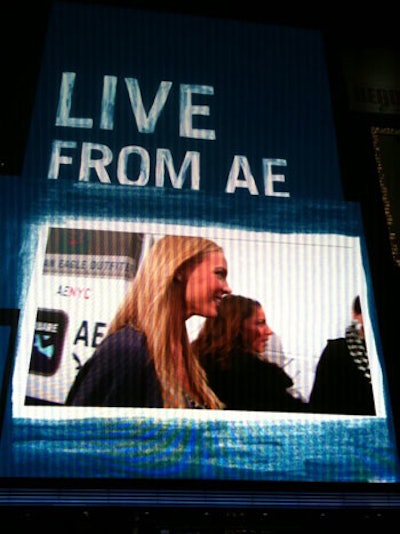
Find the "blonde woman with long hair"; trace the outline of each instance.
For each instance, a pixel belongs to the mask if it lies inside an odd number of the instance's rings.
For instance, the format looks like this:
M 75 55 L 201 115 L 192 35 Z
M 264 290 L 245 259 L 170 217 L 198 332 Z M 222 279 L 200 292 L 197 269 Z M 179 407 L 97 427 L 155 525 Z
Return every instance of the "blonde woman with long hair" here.
M 155 242 L 146 255 L 122 303 L 110 325 L 107 334 L 92 356 L 80 370 L 67 398 L 66 404 L 77 406 L 106 406 L 222 409 L 224 405 L 209 387 L 204 370 L 192 351 L 186 327 L 186 320 L 194 315 L 213 317 L 217 315 L 220 302 L 231 290 L 227 283 L 227 262 L 222 248 L 211 240 L 199 237 L 168 235 Z

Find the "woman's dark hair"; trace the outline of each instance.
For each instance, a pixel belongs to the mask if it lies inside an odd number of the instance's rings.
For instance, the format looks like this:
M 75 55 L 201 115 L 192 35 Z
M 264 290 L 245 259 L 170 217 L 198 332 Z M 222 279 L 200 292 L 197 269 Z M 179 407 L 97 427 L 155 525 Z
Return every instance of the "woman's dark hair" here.
M 360 315 L 362 312 L 361 308 L 360 297 L 358 296 L 356 296 L 353 302 L 353 312 Z
M 193 341 L 192 346 L 195 353 L 199 356 L 200 360 L 204 357 L 209 357 L 215 355 L 222 366 L 229 366 L 232 353 L 236 351 L 251 351 L 249 344 L 243 337 L 243 326 L 245 319 L 249 318 L 261 304 L 257 301 L 243 296 L 230 294 L 225 296 L 220 303 L 217 316 L 207 318 L 203 324 L 197 338 Z

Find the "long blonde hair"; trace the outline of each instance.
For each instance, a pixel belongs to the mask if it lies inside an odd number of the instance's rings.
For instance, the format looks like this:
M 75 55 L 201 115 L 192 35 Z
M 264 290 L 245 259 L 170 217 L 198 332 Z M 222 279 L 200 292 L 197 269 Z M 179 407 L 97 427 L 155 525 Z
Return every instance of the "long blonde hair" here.
M 181 408 L 188 407 L 188 398 L 199 405 L 217 409 L 223 408 L 223 404 L 208 386 L 205 372 L 191 349 L 185 323 L 185 286 L 179 282 L 177 274 L 186 264 L 201 262 L 206 253 L 219 252 L 223 249 L 211 240 L 200 237 L 167 235 L 154 243 L 141 263 L 137 273 L 122 303 L 108 329 L 108 335 L 126 326 L 131 326 L 145 334 L 150 358 L 154 361 L 155 369 L 160 383 L 164 408 Z

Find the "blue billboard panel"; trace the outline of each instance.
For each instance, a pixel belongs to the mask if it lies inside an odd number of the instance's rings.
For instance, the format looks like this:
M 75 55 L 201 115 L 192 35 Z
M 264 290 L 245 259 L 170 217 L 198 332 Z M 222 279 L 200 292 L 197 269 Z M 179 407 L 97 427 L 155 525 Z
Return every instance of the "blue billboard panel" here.
M 316 31 L 103 6 L 56 3 L 50 17 L 22 177 L 4 177 L 2 204 L 2 286 L 0 306 L 22 310 L 5 419 L 4 456 L 0 474 L 10 477 L 195 480 L 322 482 L 398 482 L 399 468 L 364 234 L 358 205 L 343 200 L 322 36 Z M 209 319 L 221 319 L 226 304 L 238 296 L 255 303 L 257 313 L 228 324 L 235 335 L 262 337 L 262 350 L 248 343 L 243 355 L 231 350 L 229 357 L 244 363 L 229 387 L 236 397 L 245 391 L 275 391 L 279 382 L 297 409 L 287 409 L 288 404 L 229 405 L 195 346 Z M 325 392 L 337 383 L 337 398 L 346 396 L 343 371 L 322 372 L 328 340 L 340 340 L 340 346 L 348 347 L 352 377 L 365 385 L 368 403 L 329 411 L 314 403 L 316 377 L 325 377 Z M 72 394 L 88 383 L 97 395 L 80 394 L 80 401 Z M 352 302 L 359 297 L 363 317 L 353 315 Z M 263 370 L 275 380 L 262 382 Z M 164 242 L 177 244 L 163 250 Z M 135 295 L 126 309 L 128 295 Z

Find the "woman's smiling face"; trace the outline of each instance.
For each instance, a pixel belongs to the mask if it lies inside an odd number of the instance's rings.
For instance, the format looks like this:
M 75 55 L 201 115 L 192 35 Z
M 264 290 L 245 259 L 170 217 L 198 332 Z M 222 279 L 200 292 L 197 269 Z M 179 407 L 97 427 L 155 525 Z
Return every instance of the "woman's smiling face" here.
M 185 295 L 186 318 L 196 315 L 207 317 L 215 317 L 218 312 L 218 307 L 224 295 L 232 292 L 227 282 L 227 275 L 228 271 L 226 259 L 222 251 L 206 253 L 202 261 L 187 268 L 185 275 L 186 282 Z
M 266 317 L 262 306 L 256 306 L 252 315 L 243 321 L 243 338 L 252 351 L 260 354 L 264 352 L 269 338 L 273 333 L 273 332 L 266 322 Z

